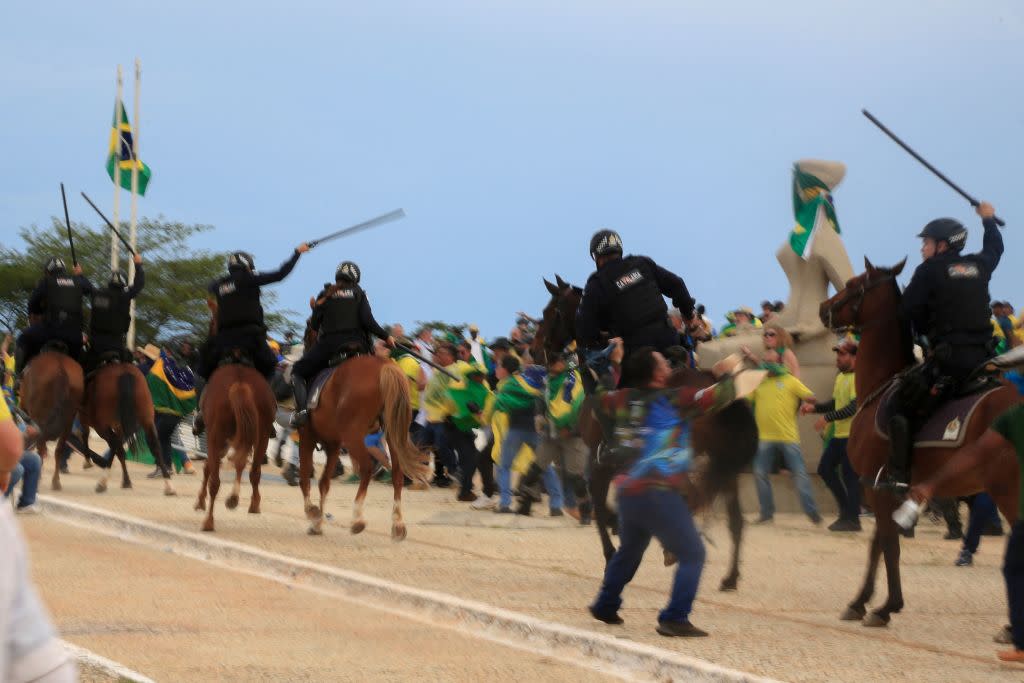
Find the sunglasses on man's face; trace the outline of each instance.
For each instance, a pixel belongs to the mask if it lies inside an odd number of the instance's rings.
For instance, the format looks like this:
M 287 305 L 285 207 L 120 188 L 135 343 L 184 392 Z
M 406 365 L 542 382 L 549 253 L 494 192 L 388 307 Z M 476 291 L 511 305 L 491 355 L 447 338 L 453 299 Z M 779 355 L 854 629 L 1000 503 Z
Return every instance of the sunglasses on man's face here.
M 775 337 L 777 333 L 773 332 L 766 332 L 762 335 L 767 338 L 770 337 Z

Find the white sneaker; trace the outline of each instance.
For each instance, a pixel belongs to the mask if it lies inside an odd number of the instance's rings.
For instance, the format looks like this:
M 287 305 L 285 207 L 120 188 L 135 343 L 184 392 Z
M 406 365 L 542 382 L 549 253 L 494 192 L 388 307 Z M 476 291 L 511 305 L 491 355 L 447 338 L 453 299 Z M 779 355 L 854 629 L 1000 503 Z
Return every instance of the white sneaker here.
M 478 510 L 486 510 L 495 508 L 498 502 L 498 496 L 494 495 L 489 498 L 482 495 L 475 501 L 470 504 L 471 509 Z
M 35 504 L 31 504 L 26 506 L 16 508 L 16 514 L 39 514 L 41 509 Z

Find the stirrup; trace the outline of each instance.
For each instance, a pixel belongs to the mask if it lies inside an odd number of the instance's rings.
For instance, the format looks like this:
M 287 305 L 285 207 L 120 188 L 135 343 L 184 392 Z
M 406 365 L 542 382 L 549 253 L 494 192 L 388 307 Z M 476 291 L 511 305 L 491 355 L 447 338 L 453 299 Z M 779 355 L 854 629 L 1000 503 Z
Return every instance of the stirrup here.
M 901 494 L 906 493 L 909 488 L 909 484 L 898 480 L 891 474 L 887 473 L 883 479 L 883 474 L 886 470 L 886 466 L 883 465 L 877 472 L 873 485 L 873 489 L 877 491 L 888 491 L 897 494 Z

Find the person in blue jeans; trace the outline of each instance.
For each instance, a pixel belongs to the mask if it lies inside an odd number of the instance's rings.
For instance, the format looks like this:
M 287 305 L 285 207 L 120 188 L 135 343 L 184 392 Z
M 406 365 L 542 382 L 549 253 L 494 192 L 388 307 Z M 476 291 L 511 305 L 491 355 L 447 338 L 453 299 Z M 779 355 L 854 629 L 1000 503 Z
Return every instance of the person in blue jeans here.
M 668 605 L 659 613 L 656 631 L 666 637 L 701 637 L 709 635 L 689 622 L 705 559 L 705 550 L 689 506 L 701 502 L 688 476 L 695 458 L 690 439 L 691 420 L 699 415 L 718 410 L 755 387 L 766 374 L 762 371 L 750 371 L 729 377 L 707 389 L 682 388 L 668 389 L 666 383 L 672 369 L 666 359 L 651 347 L 635 350 L 624 366 L 624 373 L 632 379 L 631 384 L 640 388 L 618 390 L 601 395 L 597 409 L 608 447 L 607 456 L 618 470 L 614 480 L 618 496 L 620 546 L 607 565 L 601 589 L 589 610 L 596 620 L 615 625 L 624 623 L 619 614 L 624 586 L 632 580 L 652 538 L 657 538 L 666 551 L 679 558 Z M 612 360 L 621 359 L 621 343 Z
M 964 536 L 961 550 L 955 562 L 955 566 L 971 566 L 973 562 L 973 556 L 978 550 L 980 543 L 980 539 L 987 527 L 995 521 L 996 526 L 1000 524 L 999 514 L 995 500 L 988 494 L 983 492 L 967 498 L 970 512 L 967 531 Z
M 22 490 L 16 505 L 16 511 L 23 514 L 34 513 L 39 510 L 35 505 L 42 467 L 42 459 L 35 451 L 25 450 L 10 475 L 10 480 L 6 489 L 3 493 L 4 499 L 9 498 L 19 482 L 22 482 Z M 19 428 L 23 430 L 26 437 L 30 439 L 37 435 L 37 429 L 31 425 L 24 427 L 21 423 L 17 422 Z

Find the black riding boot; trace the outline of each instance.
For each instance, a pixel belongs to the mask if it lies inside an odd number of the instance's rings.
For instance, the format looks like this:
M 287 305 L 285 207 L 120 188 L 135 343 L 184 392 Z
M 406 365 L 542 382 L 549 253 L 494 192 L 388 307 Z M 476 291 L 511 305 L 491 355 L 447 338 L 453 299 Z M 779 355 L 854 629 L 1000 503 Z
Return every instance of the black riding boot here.
M 298 428 L 306 424 L 308 419 L 307 402 L 307 384 L 305 379 L 293 373 L 292 378 L 292 385 L 294 394 L 295 410 L 290 421 L 291 427 Z
M 515 514 L 530 516 L 533 502 L 540 502 L 541 497 L 537 487 L 543 475 L 543 471 L 534 461 L 520 482 L 516 495 L 519 501 L 519 506 Z
M 887 476 L 878 484 L 882 488 L 887 488 L 897 493 L 905 493 L 909 487 L 910 475 L 910 461 L 913 444 L 913 435 L 909 421 L 904 415 L 896 415 L 891 417 L 889 421 L 890 457 L 887 468 Z

